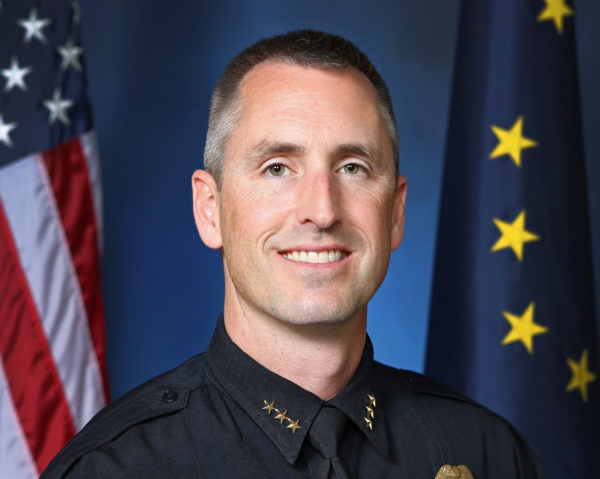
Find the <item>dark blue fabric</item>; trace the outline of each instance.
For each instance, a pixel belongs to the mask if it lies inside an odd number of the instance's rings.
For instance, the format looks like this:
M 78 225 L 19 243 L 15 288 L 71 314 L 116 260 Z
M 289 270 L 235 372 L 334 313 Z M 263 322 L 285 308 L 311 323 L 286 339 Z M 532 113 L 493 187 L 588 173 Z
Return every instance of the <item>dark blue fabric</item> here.
M 309 432 L 308 439 L 311 446 L 323 456 L 319 469 L 318 479 L 351 479 L 343 462 L 339 457 L 339 449 L 345 435 L 348 423 L 348 418 L 338 409 L 332 406 L 324 405 L 320 410 L 313 421 Z
M 594 478 L 600 469 L 598 361 L 587 204 L 573 16 L 564 17 L 562 35 L 552 21 L 536 21 L 545 6 L 544 1 L 505 0 L 491 1 L 465 0 L 462 6 L 439 223 L 425 372 L 494 410 L 515 424 L 540 458 L 550 478 Z M 525 243 L 521 262 L 510 248 L 490 251 L 501 234 L 491 219 L 497 218 L 511 224 L 522 210 L 526 211 L 525 229 L 539 235 L 541 240 Z M 521 150 L 521 167 L 517 167 L 509 156 L 489 158 L 499 141 L 490 126 L 510 129 L 522 114 L 524 136 L 537 142 L 537 146 Z M 533 354 L 529 353 L 521 341 L 500 345 L 511 329 L 502 312 L 520 315 L 534 302 L 534 322 L 548 328 L 548 332 L 533 337 Z M 585 402 L 579 389 L 566 392 L 572 376 L 567 359 L 578 362 L 588 350 L 589 369 L 597 378 L 587 385 L 589 399 Z
M 310 478 L 321 477 L 322 455 L 310 446 L 307 436 L 323 403 L 318 397 L 264 368 L 238 348 L 230 339 L 220 320 L 207 353 L 192 358 L 176 369 L 157 377 L 113 402 L 102 411 L 64 448 L 43 473 L 42 479 L 103 477 Z M 454 392 L 421 375 L 388 367 L 373 361 L 373 349 L 368 339 L 359 368 L 346 388 L 328 403 L 350 419 L 339 446 L 339 457 L 351 478 L 434 478 L 443 465 L 466 465 L 477 479 L 541 479 L 545 477 L 536 459 L 517 433 L 502 419 Z M 264 406 L 271 405 L 292 420 L 276 419 L 276 411 Z M 297 421 L 301 428 L 293 432 L 290 428 L 291 421 Z M 372 429 L 365 426 L 365 416 L 371 418 Z M 370 404 L 375 413 L 370 416 L 366 407 Z

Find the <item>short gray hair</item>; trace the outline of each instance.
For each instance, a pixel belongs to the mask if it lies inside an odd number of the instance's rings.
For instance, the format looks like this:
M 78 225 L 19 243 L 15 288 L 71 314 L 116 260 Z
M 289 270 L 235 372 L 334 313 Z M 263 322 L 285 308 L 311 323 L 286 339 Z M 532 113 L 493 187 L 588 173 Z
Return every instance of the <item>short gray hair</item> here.
M 398 133 L 391 100 L 386 84 L 366 55 L 353 44 L 340 36 L 313 30 L 299 30 L 261 40 L 238 54 L 228 65 L 216 84 L 211 98 L 209 120 L 204 156 L 204 167 L 213 177 L 220 189 L 223 180 L 224 154 L 227 141 L 238 123 L 242 112 L 242 103 L 240 99 L 240 86 L 246 74 L 258 64 L 268 61 L 278 61 L 295 65 L 333 69 L 354 68 L 365 75 L 375 89 L 378 96 L 380 111 L 387 125 L 392 144 L 395 171 L 398 172 L 398 156 L 399 144 Z

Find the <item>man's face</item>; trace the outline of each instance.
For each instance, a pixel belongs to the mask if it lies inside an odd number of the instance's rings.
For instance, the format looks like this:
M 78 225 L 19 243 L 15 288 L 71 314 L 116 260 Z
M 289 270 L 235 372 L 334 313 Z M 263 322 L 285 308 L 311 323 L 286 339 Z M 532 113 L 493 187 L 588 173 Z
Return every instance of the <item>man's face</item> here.
M 222 188 L 217 197 L 219 224 L 226 279 L 226 305 L 230 301 L 245 314 L 260 314 L 291 324 L 308 324 L 345 321 L 358 315 L 365 317 L 367 303 L 383 280 L 388 266 L 390 251 L 398 246 L 402 237 L 404 218 L 405 181 L 402 177 L 396 182 L 391 142 L 385 122 L 380 113 L 374 88 L 359 72 L 349 68 L 339 71 L 303 67 L 270 62 L 258 65 L 243 80 L 241 91 L 243 109 L 240 122 L 227 143 Z

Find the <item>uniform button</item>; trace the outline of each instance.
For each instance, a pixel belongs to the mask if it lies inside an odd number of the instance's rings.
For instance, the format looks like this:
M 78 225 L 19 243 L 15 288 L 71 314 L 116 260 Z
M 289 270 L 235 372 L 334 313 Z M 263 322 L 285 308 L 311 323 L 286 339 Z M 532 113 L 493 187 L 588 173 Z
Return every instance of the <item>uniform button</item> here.
M 177 400 L 178 396 L 178 392 L 171 390 L 165 390 L 162 397 L 162 401 L 166 403 L 171 403 Z

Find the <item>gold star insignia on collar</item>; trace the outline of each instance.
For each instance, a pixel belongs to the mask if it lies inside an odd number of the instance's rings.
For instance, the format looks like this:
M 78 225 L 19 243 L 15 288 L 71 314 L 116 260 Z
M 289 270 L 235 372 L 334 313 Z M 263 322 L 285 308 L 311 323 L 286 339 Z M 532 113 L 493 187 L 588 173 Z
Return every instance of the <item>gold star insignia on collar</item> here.
M 285 428 L 292 429 L 292 433 L 295 433 L 297 429 L 303 428 L 299 424 L 299 419 L 294 421 L 287 416 L 287 409 L 282 412 L 278 408 L 274 406 L 274 401 L 269 402 L 266 400 L 264 400 L 264 405 L 261 409 L 266 411 L 270 417 L 271 411 L 275 411 L 276 415 L 275 414 L 274 419 L 279 421 L 281 425 L 285 421 L 289 422 Z
M 277 414 L 275 417 L 275 419 L 280 421 L 280 424 L 282 424 L 284 420 L 290 419 L 287 416 L 287 408 L 285 411 L 281 412 L 277 410 L 276 409 Z
M 274 405 L 274 401 L 271 401 L 270 403 L 265 400 L 264 401 L 265 406 L 260 409 L 265 410 L 266 410 L 268 415 L 270 415 L 271 411 L 275 409 Z
M 374 410 L 376 407 L 376 402 L 375 395 L 371 393 L 372 394 L 367 394 L 368 403 L 365 407 L 367 411 L 367 416 L 363 418 L 365 421 L 365 427 L 371 430 L 373 429 L 373 424 L 372 420 L 374 419 Z
M 296 429 L 301 429 L 301 427 L 299 424 L 299 420 L 293 421 L 289 420 L 289 423 L 286 428 L 290 428 L 292 429 L 292 433 L 296 433 Z

